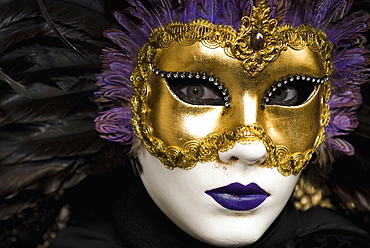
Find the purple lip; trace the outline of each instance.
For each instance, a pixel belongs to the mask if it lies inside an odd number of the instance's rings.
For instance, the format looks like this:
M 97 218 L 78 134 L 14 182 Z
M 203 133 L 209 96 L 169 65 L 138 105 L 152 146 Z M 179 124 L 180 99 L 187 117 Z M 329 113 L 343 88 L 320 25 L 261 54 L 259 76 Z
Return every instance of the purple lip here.
M 265 201 L 265 199 L 271 195 L 261 188 L 255 183 L 251 183 L 247 185 L 243 185 L 239 183 L 233 183 L 226 186 L 205 191 L 205 193 L 209 195 L 219 204 L 225 208 L 232 210 L 240 211 L 244 211 L 253 209 L 257 207 Z

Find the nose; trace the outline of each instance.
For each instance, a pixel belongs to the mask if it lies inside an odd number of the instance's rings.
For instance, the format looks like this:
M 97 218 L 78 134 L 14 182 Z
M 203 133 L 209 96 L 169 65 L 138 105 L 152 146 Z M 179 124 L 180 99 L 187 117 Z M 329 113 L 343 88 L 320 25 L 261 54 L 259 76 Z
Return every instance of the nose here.
M 267 151 L 264 144 L 259 140 L 255 141 L 253 141 L 248 144 L 244 144 L 236 143 L 234 147 L 224 152 L 220 152 L 219 154 L 219 158 L 222 162 L 226 163 L 235 162 L 239 162 L 248 165 L 261 164 L 266 160 L 267 156 Z

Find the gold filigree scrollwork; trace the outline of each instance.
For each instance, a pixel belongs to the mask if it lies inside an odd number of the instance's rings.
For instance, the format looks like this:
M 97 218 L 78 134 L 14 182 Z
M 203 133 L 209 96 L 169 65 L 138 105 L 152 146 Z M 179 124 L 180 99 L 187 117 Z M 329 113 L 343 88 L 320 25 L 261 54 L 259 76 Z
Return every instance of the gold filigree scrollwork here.
M 270 62 L 276 59 L 287 47 L 282 41 L 278 39 L 277 24 L 277 19 L 269 19 L 270 10 L 265 0 L 261 2 L 257 7 L 253 7 L 252 13 L 250 17 L 242 17 L 242 24 L 237 37 L 234 42 L 229 42 L 227 46 L 229 50 L 228 54 L 232 54 L 232 56 L 243 61 L 242 65 L 251 77 L 257 76 L 267 65 Z
M 279 27 L 277 33 L 279 41 L 280 40 L 285 44 L 295 50 L 301 50 L 307 47 L 313 52 L 319 54 L 323 62 L 325 70 L 326 76 L 330 75 L 332 71 L 332 67 L 331 54 L 332 44 L 328 41 L 325 33 L 321 30 L 317 30 L 312 27 L 313 26 L 302 24 L 295 28 L 294 28 L 288 24 Z
M 319 54 L 323 61 L 327 76 L 332 72 L 331 51 L 332 44 L 327 40 L 326 35 L 322 30 L 317 30 L 309 25 L 301 25 L 295 28 L 288 24 L 277 26 L 277 19 L 269 19 L 269 8 L 263 0 L 258 7 L 253 7 L 253 11 L 251 17 L 243 17 L 241 28 L 237 31 L 230 26 L 224 25 L 216 25 L 202 18 L 187 23 L 177 22 L 170 23 L 165 27 L 159 27 L 152 32 L 146 47 L 153 50 L 168 49 L 176 42 L 185 45 L 191 45 L 198 41 L 210 48 L 222 47 L 227 55 L 242 61 L 241 64 L 250 77 L 258 76 L 268 64 L 274 60 L 289 47 L 296 50 L 301 50 L 307 47 L 312 51 Z M 147 57 L 146 61 L 153 62 L 155 53 L 151 53 L 152 57 Z
M 202 139 L 187 142 L 182 149 L 176 146 L 165 147 L 161 141 L 152 135 L 152 129 L 147 125 L 140 126 L 140 133 L 143 134 L 143 141 L 149 152 L 157 157 L 164 164 L 166 168 L 172 169 L 176 168 L 187 169 L 191 169 L 199 162 L 203 163 L 213 161 L 217 161 L 219 152 L 224 152 L 234 147 L 236 143 L 248 143 L 256 141 L 262 141 L 266 148 L 268 156 L 263 166 L 271 168 L 277 168 L 280 173 L 285 176 L 293 174 L 296 175 L 302 171 L 311 158 L 314 150 L 311 149 L 303 153 L 292 153 L 284 146 L 277 146 L 273 145 L 271 138 L 267 135 L 262 127 L 257 124 L 251 125 L 240 125 L 232 128 L 224 132 L 219 132 L 211 133 Z

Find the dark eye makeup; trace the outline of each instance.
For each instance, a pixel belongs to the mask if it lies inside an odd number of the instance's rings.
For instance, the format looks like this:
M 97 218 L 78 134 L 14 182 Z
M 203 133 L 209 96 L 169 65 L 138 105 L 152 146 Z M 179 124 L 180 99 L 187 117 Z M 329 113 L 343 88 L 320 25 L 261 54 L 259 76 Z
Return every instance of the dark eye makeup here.
M 165 79 L 170 89 L 180 100 L 193 105 L 214 105 L 230 107 L 231 98 L 227 89 L 222 82 L 212 75 L 207 75 L 206 73 L 194 72 L 173 72 L 163 71 L 153 66 L 152 71 L 157 75 Z M 271 85 L 269 89 L 266 92 L 262 100 L 261 109 L 265 109 L 267 105 L 290 106 L 299 106 L 308 100 L 319 84 L 321 84 L 327 81 L 329 77 L 314 77 L 306 75 L 293 75 L 285 77 Z
M 318 85 L 323 83 L 327 81 L 329 77 L 325 77 L 319 78 L 306 75 L 292 75 L 294 76 L 289 76 L 282 79 L 273 84 L 266 92 L 262 100 L 261 109 L 265 109 L 267 105 L 292 106 L 297 106 L 302 104 L 307 101 L 312 94 L 315 90 Z
M 204 73 L 194 72 L 171 72 L 163 71 L 153 66 L 153 72 L 158 75 L 165 79 L 172 92 L 177 96 L 183 101 L 190 104 L 197 105 L 217 105 L 221 106 L 230 107 L 230 98 L 229 93 L 227 89 L 218 79 L 211 75 L 211 76 Z

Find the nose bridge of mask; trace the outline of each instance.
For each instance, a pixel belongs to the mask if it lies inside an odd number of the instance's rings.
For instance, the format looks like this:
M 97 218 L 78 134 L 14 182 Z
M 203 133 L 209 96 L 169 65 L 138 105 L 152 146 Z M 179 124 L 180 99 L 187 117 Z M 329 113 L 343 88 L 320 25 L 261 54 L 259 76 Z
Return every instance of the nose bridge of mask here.
M 225 110 L 225 115 L 221 117 L 220 122 L 226 123 L 225 128 L 231 128 L 234 126 L 240 126 L 238 125 L 247 126 L 252 125 L 258 123 L 261 116 L 261 110 L 260 106 L 261 98 L 261 91 L 257 85 L 249 80 L 248 81 L 244 81 L 234 82 L 229 88 L 230 94 L 232 98 L 232 108 Z
M 243 124 L 249 125 L 257 122 L 258 110 L 258 100 L 259 100 L 256 94 L 252 94 L 249 92 L 245 94 L 244 94 L 239 104 L 242 105 L 243 110 L 239 112 L 242 117 L 243 119 Z

